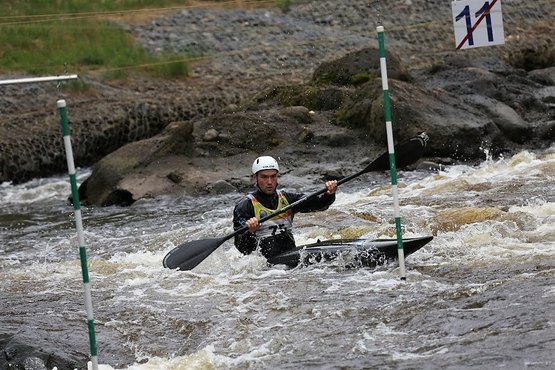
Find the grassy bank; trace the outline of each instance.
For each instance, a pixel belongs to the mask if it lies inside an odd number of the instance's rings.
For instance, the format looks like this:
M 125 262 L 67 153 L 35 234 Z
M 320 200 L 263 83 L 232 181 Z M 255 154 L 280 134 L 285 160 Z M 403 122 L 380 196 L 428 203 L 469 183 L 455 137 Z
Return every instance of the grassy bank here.
M 125 77 L 131 70 L 160 77 L 171 78 L 188 75 L 187 53 L 153 55 L 140 46 L 122 27 L 118 20 L 129 22 L 160 16 L 168 11 L 191 6 L 208 7 L 242 7 L 275 6 L 285 9 L 294 3 L 307 1 L 279 0 L 138 0 L 124 0 L 102 1 L 76 0 L 48 1 L 42 0 L 4 0 L 0 9 L 0 73 L 13 72 L 21 72 L 33 75 L 76 73 L 81 75 L 93 73 L 112 78 Z
M 133 70 L 164 77 L 175 77 L 187 75 L 186 55 L 152 55 L 139 45 L 133 39 L 115 20 L 120 17 L 138 16 L 155 14 L 162 8 L 187 5 L 187 1 L 141 0 L 99 1 L 78 0 L 60 1 L 31 0 L 25 1 L 11 0 L 3 3 L 0 12 L 0 72 L 16 71 L 36 75 L 64 73 L 64 66 L 67 62 L 67 72 L 80 74 L 98 73 L 111 77 L 121 77 Z

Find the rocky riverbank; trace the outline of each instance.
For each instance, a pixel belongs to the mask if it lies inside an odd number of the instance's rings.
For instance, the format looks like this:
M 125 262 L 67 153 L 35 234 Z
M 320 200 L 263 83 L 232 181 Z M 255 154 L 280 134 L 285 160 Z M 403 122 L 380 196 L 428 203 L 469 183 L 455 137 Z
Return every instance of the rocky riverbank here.
M 144 23 L 121 22 L 151 52 L 168 50 L 200 56 L 191 66 L 191 78 L 169 81 L 135 76 L 124 81 L 107 82 L 96 76 L 81 76 L 93 88 L 84 92 L 58 93 L 53 86 L 38 85 L 6 88 L 7 98 L 2 100 L 0 130 L 0 181 L 20 182 L 35 177 L 66 171 L 54 96 L 67 99 L 77 165 L 89 166 L 104 158 L 111 168 L 101 175 L 100 164 L 90 180 L 108 192 L 91 201 L 96 204 L 126 203 L 147 196 L 170 192 L 205 193 L 216 189 L 239 190 L 248 182 L 247 163 L 258 154 L 266 151 L 283 158 L 291 170 L 323 177 L 330 168 L 342 168 L 353 161 L 353 152 L 361 161 L 383 149 L 385 131 L 380 106 L 381 88 L 377 61 L 375 25 L 378 21 L 386 26 L 389 55 L 390 83 L 396 139 L 400 140 L 425 130 L 431 138 L 427 156 L 464 160 L 482 159 L 484 147 L 497 153 L 548 146 L 553 141 L 554 109 L 554 50 L 548 36 L 553 31 L 550 1 L 540 1 L 532 5 L 505 3 L 507 45 L 454 53 L 452 43 L 449 8 L 427 1 L 372 3 L 361 1 L 317 1 L 282 9 L 225 9 L 187 8 Z M 89 192 L 102 193 L 88 186 L 82 195 L 91 199 Z M 514 23 L 527 32 L 513 33 Z M 433 44 L 433 53 L 423 52 Z

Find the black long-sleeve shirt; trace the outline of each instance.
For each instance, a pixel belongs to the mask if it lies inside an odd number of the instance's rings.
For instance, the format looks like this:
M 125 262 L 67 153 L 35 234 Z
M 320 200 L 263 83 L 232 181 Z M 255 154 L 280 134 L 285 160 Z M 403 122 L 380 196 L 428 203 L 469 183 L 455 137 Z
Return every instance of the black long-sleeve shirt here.
M 248 231 L 235 237 L 235 246 L 242 254 L 250 254 L 259 246 L 262 254 L 268 258 L 291 249 L 295 247 L 295 240 L 290 230 L 261 240 L 257 239 L 254 234 Z M 326 210 L 335 200 L 335 194 L 325 194 L 309 199 L 300 203 L 292 208 L 293 213 L 292 218 L 296 212 L 313 212 Z M 245 195 L 236 205 L 233 214 L 233 220 L 234 230 L 242 228 L 246 225 L 246 221 L 255 216 L 254 208 L 251 199 Z M 278 197 L 277 192 L 269 196 L 258 189 L 251 193 L 264 207 L 271 209 L 276 210 L 278 206 Z M 286 192 L 282 192 L 290 205 L 306 195 L 302 193 Z

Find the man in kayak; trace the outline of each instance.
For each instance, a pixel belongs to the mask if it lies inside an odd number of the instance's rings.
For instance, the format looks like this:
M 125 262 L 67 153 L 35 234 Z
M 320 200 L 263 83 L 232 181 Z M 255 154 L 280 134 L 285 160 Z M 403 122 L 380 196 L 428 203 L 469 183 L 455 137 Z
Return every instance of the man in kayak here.
M 337 181 L 333 180 L 325 183 L 327 191 L 321 195 L 305 201 L 277 216 L 260 224 L 258 220 L 304 197 L 306 194 L 283 191 L 277 188 L 278 182 L 279 165 L 273 157 L 267 156 L 261 156 L 255 160 L 252 166 L 252 175 L 256 185 L 256 190 L 248 194 L 237 203 L 234 209 L 233 216 L 234 231 L 247 225 L 248 229 L 245 233 L 235 236 L 235 247 L 244 254 L 249 254 L 258 248 L 264 257 L 269 258 L 289 250 L 296 246 L 292 232 L 292 225 L 295 212 L 310 212 L 326 210 L 335 200 L 335 194 L 337 187 Z

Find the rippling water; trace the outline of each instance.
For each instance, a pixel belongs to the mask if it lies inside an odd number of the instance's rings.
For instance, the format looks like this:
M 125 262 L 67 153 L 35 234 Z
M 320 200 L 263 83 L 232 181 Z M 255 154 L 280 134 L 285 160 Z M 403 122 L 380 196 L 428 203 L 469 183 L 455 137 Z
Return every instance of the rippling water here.
M 401 282 L 395 264 L 376 270 L 342 268 L 341 263 L 291 270 L 267 266 L 261 256 L 242 256 L 227 242 L 190 273 L 163 269 L 160 261 L 173 246 L 189 240 L 222 236 L 231 232 L 231 210 L 240 194 L 209 198 L 170 198 L 141 201 L 128 208 L 83 208 L 96 328 L 99 362 L 114 369 L 309 368 L 429 368 L 460 368 L 555 369 L 555 147 L 543 153 L 522 152 L 508 159 L 487 160 L 477 167 L 454 166 L 438 171 L 400 172 L 399 182 L 404 236 L 436 235 L 431 243 L 407 259 L 407 281 Z M 71 207 L 65 202 L 70 190 L 66 177 L 36 180 L 22 185 L 0 184 L 0 243 L 0 334 L 14 335 L 18 340 L 70 358 L 82 359 L 84 369 L 89 349 L 81 274 Z M 326 212 L 296 216 L 297 243 L 311 242 L 318 238 L 394 236 L 389 179 L 384 174 L 371 174 L 341 187 L 336 203 Z M 313 184 L 306 184 L 307 193 L 320 188 Z

